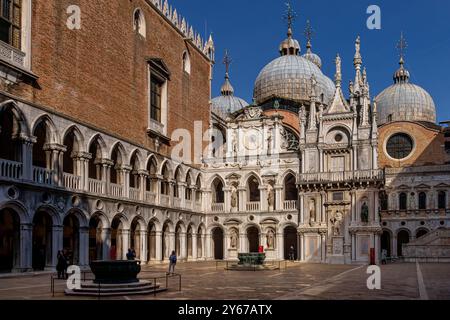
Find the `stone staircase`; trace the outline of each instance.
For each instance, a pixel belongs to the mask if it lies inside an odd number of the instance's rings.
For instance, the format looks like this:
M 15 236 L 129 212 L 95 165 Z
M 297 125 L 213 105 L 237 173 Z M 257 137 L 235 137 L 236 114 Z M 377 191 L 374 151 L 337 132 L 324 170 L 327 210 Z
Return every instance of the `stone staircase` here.
M 409 262 L 450 262 L 450 229 L 444 228 L 440 228 L 429 233 L 410 243 L 403 245 L 404 261 Z
M 82 282 L 80 289 L 76 289 L 72 290 L 68 289 L 65 290 L 65 294 L 69 296 L 80 296 L 103 297 L 123 296 L 128 295 L 144 295 L 153 294 L 165 291 L 167 291 L 167 288 L 161 288 L 160 286 L 149 281 L 142 280 L 136 283 L 120 284 L 101 284 L 100 286 L 92 281 L 86 282 Z

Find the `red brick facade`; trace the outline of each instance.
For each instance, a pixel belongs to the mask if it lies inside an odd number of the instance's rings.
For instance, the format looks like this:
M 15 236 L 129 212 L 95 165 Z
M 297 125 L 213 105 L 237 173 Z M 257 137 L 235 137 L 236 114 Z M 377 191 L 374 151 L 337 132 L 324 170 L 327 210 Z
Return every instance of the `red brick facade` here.
M 186 41 L 178 31 L 145 0 L 108 1 L 104 0 L 48 0 L 46 1 L 33 1 L 32 28 L 32 72 L 39 76 L 37 83 L 39 88 L 34 88 L 24 83 L 18 86 L 12 86 L 9 92 L 33 103 L 44 106 L 74 118 L 79 122 L 94 126 L 101 130 L 153 150 L 153 141 L 147 134 L 149 112 L 148 107 L 148 67 L 147 58 L 161 58 L 167 66 L 171 74 L 168 84 L 168 137 L 175 128 L 184 128 L 193 131 L 194 121 L 203 121 L 203 131 L 208 127 L 210 115 L 210 62 L 190 41 Z M 81 30 L 69 30 L 65 24 L 69 15 L 66 11 L 69 5 L 78 5 L 81 10 Z M 136 8 L 141 8 L 146 20 L 146 39 L 133 30 L 133 13 Z M 185 74 L 182 67 L 182 55 L 185 50 L 189 51 L 191 64 L 191 75 Z M 159 151 L 168 156 L 169 150 L 166 146 Z

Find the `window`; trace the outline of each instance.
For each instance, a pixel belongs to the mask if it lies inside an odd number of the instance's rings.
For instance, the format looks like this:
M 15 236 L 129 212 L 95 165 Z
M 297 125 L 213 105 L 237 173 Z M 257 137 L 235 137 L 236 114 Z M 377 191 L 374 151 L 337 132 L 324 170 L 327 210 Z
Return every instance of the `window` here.
M 438 209 L 446 209 L 446 192 L 444 191 L 440 191 L 438 194 Z
M 250 202 L 259 202 L 260 200 L 260 195 L 259 184 L 258 180 L 254 177 L 250 177 L 250 178 L 248 181 L 248 198 Z
M 399 197 L 399 209 L 402 210 L 407 210 L 407 194 L 405 193 L 401 193 Z
M 388 206 L 389 198 L 388 194 L 385 192 L 381 192 L 379 197 L 380 201 L 380 204 L 381 210 L 385 211 L 388 210 Z
M 388 140 L 386 148 L 388 154 L 393 158 L 399 160 L 403 159 L 409 156 L 413 149 L 413 142 L 410 136 L 404 133 L 400 133 L 394 135 Z
M 0 8 L 0 40 L 11 45 L 16 48 L 20 49 L 21 45 L 21 0 L 0 0 L 1 7 Z
M 345 171 L 345 157 L 332 157 L 332 165 L 331 172 L 341 172 Z
M 189 53 L 186 50 L 183 54 L 182 60 L 183 66 L 183 71 L 188 74 L 192 73 L 191 72 L 191 66 Z
M 333 195 L 333 201 L 343 201 L 344 199 L 344 193 L 342 192 L 334 192 Z
M 157 122 L 161 122 L 161 109 L 162 87 L 163 83 L 156 77 L 155 76 L 151 76 L 151 99 L 150 97 L 151 103 L 151 119 L 157 121 Z
M 224 203 L 224 192 L 223 190 L 224 186 L 222 182 L 218 179 L 216 179 L 213 183 L 213 191 L 214 189 L 213 196 L 213 203 Z
M 419 195 L 419 210 L 426 210 L 427 204 L 427 196 L 425 192 L 420 192 Z

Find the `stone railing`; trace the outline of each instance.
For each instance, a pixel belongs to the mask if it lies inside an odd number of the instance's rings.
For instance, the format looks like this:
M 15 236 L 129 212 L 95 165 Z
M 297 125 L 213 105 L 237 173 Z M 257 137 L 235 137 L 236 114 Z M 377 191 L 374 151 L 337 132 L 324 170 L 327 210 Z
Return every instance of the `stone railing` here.
M 65 188 L 73 190 L 81 190 L 82 188 L 81 177 L 68 173 L 63 173 L 63 184 Z
M 0 177 L 4 178 L 13 179 L 21 179 L 22 177 L 22 163 L 8 160 L 0 159 Z
M 290 211 L 298 209 L 297 208 L 297 200 L 285 200 L 283 205 L 283 209 L 286 211 Z
M 224 203 L 213 203 L 211 207 L 212 212 L 223 212 L 225 211 L 224 207 Z
M 192 200 L 188 200 L 186 199 L 185 201 L 185 205 L 186 209 L 192 209 L 192 204 L 193 204 Z
M 53 171 L 45 168 L 37 167 L 33 167 L 33 182 L 34 182 L 38 184 L 49 185 L 53 185 L 53 178 L 54 174 Z
M 255 212 L 260 210 L 260 202 L 247 202 L 246 206 L 246 210 L 249 212 Z
M 168 207 L 170 202 L 170 199 L 168 195 L 161 194 L 160 197 L 160 204 L 161 206 L 165 206 Z
M 114 197 L 123 197 L 123 185 L 116 184 L 114 183 L 110 183 L 110 195 Z
M 197 202 L 197 201 L 195 202 L 194 211 L 199 212 L 203 211 L 202 210 L 202 206 L 201 202 Z
M 298 178 L 299 184 L 310 183 L 327 183 L 340 182 L 361 181 L 380 180 L 384 179 L 384 170 L 363 170 L 361 171 L 339 172 L 306 173 L 299 174 Z
M 135 188 L 130 187 L 129 190 L 129 195 L 130 199 L 135 200 L 140 200 L 140 190 Z
M 2 41 L 0 41 L 0 59 L 5 61 L 13 65 L 21 67 L 24 67 L 25 55 L 26 57 L 25 53 L 9 45 Z
M 145 201 L 148 203 L 155 203 L 156 201 L 156 194 L 152 192 L 146 191 L 145 194 Z
M 104 182 L 96 179 L 89 178 L 88 184 L 89 186 L 89 192 L 91 192 L 97 194 L 102 194 L 104 189 Z
M 181 198 L 174 197 L 173 200 L 173 206 L 176 208 L 181 208 Z

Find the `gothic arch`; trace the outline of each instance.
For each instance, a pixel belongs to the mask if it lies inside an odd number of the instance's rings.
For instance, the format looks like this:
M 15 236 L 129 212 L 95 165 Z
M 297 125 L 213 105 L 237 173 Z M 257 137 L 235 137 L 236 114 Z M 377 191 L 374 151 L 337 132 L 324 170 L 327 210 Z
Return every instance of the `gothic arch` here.
M 158 171 L 159 174 L 162 175 L 163 175 L 164 171 L 164 169 L 166 169 L 168 173 L 168 179 L 172 179 L 173 177 L 173 173 L 172 166 L 171 162 L 167 159 L 162 162 L 160 167 Z
M 50 215 L 50 216 L 52 220 L 52 224 L 55 226 L 61 226 L 63 223 L 59 214 L 58 210 L 54 207 L 50 205 L 45 204 L 40 206 L 34 211 L 32 219 L 34 219 L 35 215 L 39 212 L 44 212 Z
M 32 132 L 33 136 L 37 127 L 42 123 L 43 123 L 46 129 L 46 143 L 56 143 L 60 144 L 61 143 L 57 128 L 50 116 L 46 114 L 44 114 L 37 117 L 37 118 L 33 123 L 32 128 Z
M 168 226 L 169 230 L 169 232 L 173 233 L 175 232 L 175 228 L 173 223 L 170 219 L 166 219 L 162 225 L 162 231 L 164 231 L 165 227 Z
M 240 185 L 242 187 L 246 187 L 249 180 L 252 176 L 257 179 L 259 186 L 261 186 L 263 185 L 261 177 L 254 171 L 252 171 L 248 173 L 241 178 Z
M 28 137 L 31 135 L 30 128 L 26 119 L 23 113 L 20 109 L 16 102 L 12 100 L 7 100 L 7 101 L 0 103 L 0 116 L 3 117 L 3 113 L 7 111 L 11 111 L 12 114 L 18 128 L 18 133 L 26 135 Z
M 184 222 L 183 221 L 179 221 L 179 223 L 178 221 L 176 225 L 175 232 L 178 228 L 179 226 L 180 228 L 182 233 L 186 233 L 187 229 L 187 228 Z
M 131 225 L 131 221 L 130 220 L 125 213 L 121 212 L 123 213 L 116 213 L 113 217 L 111 221 L 113 221 L 117 219 L 121 222 L 124 230 L 129 230 Z
M 130 157 L 128 159 L 128 163 L 132 168 L 134 164 L 134 163 L 131 162 L 135 159 L 133 158 L 136 157 L 138 164 L 138 170 L 142 170 L 146 168 L 143 168 L 143 163 L 144 165 L 142 154 L 140 150 L 136 148 L 130 153 Z
M 16 212 L 19 217 L 20 221 L 20 224 L 28 224 L 32 222 L 32 218 L 29 213 L 27 209 L 24 205 L 24 204 L 16 200 L 10 200 L 12 201 L 8 201 L 1 203 L 0 204 L 0 211 L 6 209 L 10 209 Z
M 89 226 L 89 218 L 88 213 L 78 208 L 70 208 L 70 209 L 66 211 L 66 212 L 62 218 L 63 223 L 65 219 L 72 214 L 74 214 L 77 218 L 79 223 L 79 227 L 82 228 L 88 228 Z
M 130 228 L 136 221 L 140 227 L 140 230 L 138 231 L 143 231 L 147 230 L 147 226 L 148 226 L 145 221 L 143 217 L 138 215 L 133 215 L 135 216 L 131 216 L 130 219 L 131 223 L 130 224 Z
M 297 174 L 294 170 L 290 169 L 288 169 L 284 171 L 282 175 L 278 175 L 277 184 L 280 185 L 284 185 L 285 179 L 290 175 L 292 175 L 296 180 L 297 182 Z
M 224 187 L 226 186 L 225 180 L 222 176 L 218 174 L 214 174 L 208 181 L 207 186 L 209 188 L 212 190 L 213 189 L 212 186 L 216 179 L 220 180 Z
M 149 227 L 152 223 L 155 227 L 155 231 L 160 232 L 162 232 L 162 226 L 158 218 L 154 217 L 152 218 L 151 218 L 147 224 L 147 227 Z
M 71 126 L 67 127 L 63 134 L 61 139 L 62 143 L 64 143 L 65 139 L 68 134 L 73 133 L 76 139 L 77 147 L 77 151 L 80 152 L 85 152 L 86 150 L 85 140 L 83 135 L 77 125 L 69 125 Z
M 120 141 L 116 141 L 112 146 L 109 152 L 109 154 L 108 159 L 112 159 L 115 151 L 117 150 L 118 154 L 118 158 L 117 160 L 121 165 L 125 165 L 127 163 L 126 160 L 127 159 L 128 159 L 126 150 L 123 146 L 123 145 Z M 120 160 L 119 162 L 119 158 L 120 156 Z
M 147 157 L 146 162 L 146 167 L 145 169 L 149 171 L 150 174 L 157 174 L 159 166 L 157 157 L 153 154 L 151 154 Z M 153 172 L 150 171 L 151 166 L 152 164 L 155 171 Z
M 111 223 L 109 219 L 106 214 L 102 211 L 96 211 L 92 213 L 89 219 L 90 222 L 93 219 L 98 219 L 102 223 L 102 227 L 103 229 L 107 229 L 111 227 Z
M 90 152 L 91 146 L 96 143 L 100 148 L 101 158 L 108 158 L 107 151 L 107 146 L 102 136 L 102 135 L 97 133 L 91 137 L 88 143 L 87 147 L 88 152 Z M 92 155 L 93 159 L 95 159 L 95 155 Z

